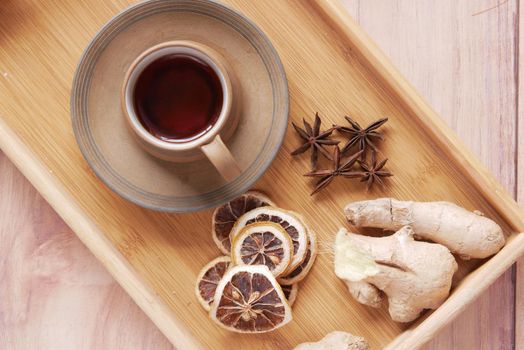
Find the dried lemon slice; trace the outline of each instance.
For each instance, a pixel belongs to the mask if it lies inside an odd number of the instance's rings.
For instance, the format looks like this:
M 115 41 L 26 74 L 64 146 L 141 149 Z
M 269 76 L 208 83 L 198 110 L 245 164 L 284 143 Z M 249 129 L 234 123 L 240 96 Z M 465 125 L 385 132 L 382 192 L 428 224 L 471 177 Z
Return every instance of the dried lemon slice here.
M 268 197 L 261 193 L 256 191 L 249 191 L 244 194 L 221 206 L 215 209 L 212 219 L 212 237 L 218 248 L 225 254 L 229 254 L 231 245 L 230 240 L 230 232 L 238 218 L 247 212 L 253 209 L 264 206 L 275 205 Z
M 228 270 L 220 282 L 216 290 L 215 300 L 211 306 L 210 316 L 217 324 L 231 331 L 243 333 L 260 333 L 274 330 L 288 323 L 292 318 L 291 310 L 279 285 L 267 267 L 259 265 L 251 266 L 235 266 Z
M 308 239 L 309 239 L 307 251 L 305 258 L 299 266 L 289 273 L 284 276 L 279 278 L 278 280 L 281 285 L 291 285 L 296 283 L 300 281 L 306 277 L 314 263 L 316 256 L 317 252 L 316 247 L 316 236 L 314 232 L 308 229 Z
M 290 237 L 282 227 L 273 223 L 266 222 L 251 224 L 244 227 L 233 240 L 231 251 L 231 257 L 233 265 L 266 265 L 274 276 L 279 276 L 286 271 L 292 259 L 292 242 Z
M 298 284 L 293 284 L 291 285 L 280 285 L 285 296 L 288 302 L 289 306 L 292 306 L 295 302 L 298 291 Z
M 210 306 L 213 301 L 216 289 L 218 284 L 229 267 L 231 260 L 229 256 L 224 256 L 216 258 L 203 267 L 198 276 L 195 291 L 198 300 L 205 310 L 210 311 Z
M 247 225 L 258 222 L 272 222 L 281 226 L 288 234 L 292 240 L 293 248 L 293 258 L 287 270 L 291 271 L 300 265 L 306 255 L 308 238 L 307 237 L 307 231 L 298 214 L 278 208 L 268 206 L 264 206 L 252 210 L 242 215 L 237 221 L 231 230 L 230 236 L 232 241 L 238 233 Z

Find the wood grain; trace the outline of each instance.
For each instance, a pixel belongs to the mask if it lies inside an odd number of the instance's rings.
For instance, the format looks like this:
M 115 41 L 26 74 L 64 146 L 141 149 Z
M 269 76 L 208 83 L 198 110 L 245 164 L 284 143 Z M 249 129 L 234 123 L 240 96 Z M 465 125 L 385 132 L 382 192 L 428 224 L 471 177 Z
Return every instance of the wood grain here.
M 473 14 L 492 5 L 490 1 L 420 1 L 400 0 L 387 2 L 370 0 L 362 1 L 347 0 L 345 4 L 350 12 L 391 59 L 398 68 L 493 173 L 509 193 L 516 193 L 517 153 L 517 99 L 516 72 L 518 25 L 517 1 L 511 1 L 500 7 L 475 16 Z M 519 308 L 514 306 L 515 294 L 512 271 L 508 271 L 472 306 L 429 345 L 427 349 L 477 349 L 512 348 L 514 339 L 514 314 Z
M 517 198 L 518 202 L 522 207 L 524 204 L 524 32 L 524 4 L 519 2 L 518 11 L 518 22 L 517 26 L 518 34 L 518 62 L 517 69 L 518 73 L 517 78 L 518 83 L 517 90 L 518 101 L 516 118 L 518 127 L 518 155 L 516 162 L 518 166 L 517 171 Z M 515 322 L 515 346 L 516 350 L 524 350 L 524 257 L 517 263 L 515 281 L 516 279 Z
M 198 308 L 192 295 L 192 281 L 200 266 L 216 253 L 211 244 L 208 234 L 196 232 L 193 227 L 204 227 L 209 221 L 209 212 L 193 216 L 183 215 L 177 216 L 150 212 L 127 203 L 104 188 L 88 169 L 75 146 L 68 121 L 67 102 L 71 76 L 80 52 L 96 29 L 114 13 L 124 7 L 125 3 L 101 3 L 95 8 L 87 2 L 58 1 L 54 3 L 22 1 L 8 1 L 0 25 L 3 43 L 0 47 L 0 60 L 5 79 L 0 80 L 0 95 L 11 103 L 0 106 L 0 115 L 14 133 L 3 135 L 2 141 L 22 139 L 30 152 L 23 162 L 19 157 L 19 150 L 26 146 L 9 148 L 12 143 L 2 145 L 17 164 L 91 249 L 100 249 L 100 231 L 118 248 L 118 252 L 109 252 L 111 257 L 122 255 L 126 258 L 125 265 L 116 268 L 113 260 L 98 256 L 122 283 L 120 272 L 140 275 L 158 294 L 154 297 L 145 288 L 142 295 L 132 295 L 144 309 L 157 311 L 153 318 L 169 334 L 170 327 L 158 318 L 157 305 L 163 302 L 183 320 L 206 345 L 253 345 L 254 338 L 232 338 L 216 329 Z M 375 191 L 375 195 L 415 196 L 420 199 L 449 198 L 469 207 L 481 209 L 501 222 L 504 214 L 487 205 L 470 180 L 453 178 L 458 165 L 451 165 L 447 156 L 426 143 L 425 134 L 406 122 L 417 117 L 400 102 L 398 106 L 390 104 L 397 98 L 380 79 L 370 78 L 368 69 L 355 50 L 347 50 L 347 44 L 329 43 L 325 38 L 335 39 L 337 34 L 314 15 L 311 7 L 301 3 L 257 3 L 257 7 L 238 1 L 230 1 L 235 7 L 240 8 L 266 31 L 277 46 L 288 71 L 292 100 L 292 117 L 296 120 L 320 107 L 330 122 L 343 113 L 359 114 L 363 120 L 370 120 L 377 114 L 391 115 L 391 143 L 401 144 L 401 139 L 416 141 L 419 152 L 414 159 L 404 160 L 402 147 L 384 146 L 385 152 L 397 162 L 391 166 L 398 176 L 390 192 Z M 376 347 L 383 346 L 403 329 L 388 321 L 385 310 L 369 310 L 353 303 L 341 291 L 342 286 L 325 273 L 331 266 L 329 256 L 321 256 L 299 296 L 295 314 L 296 321 L 285 330 L 256 340 L 265 346 L 286 347 L 299 341 L 316 339 L 335 326 L 369 337 Z M 281 205 L 305 213 L 326 243 L 342 219 L 324 219 L 336 213 L 346 201 L 364 197 L 359 191 L 349 195 L 349 186 L 338 182 L 330 192 L 318 197 L 318 207 L 312 207 L 300 174 L 306 167 L 307 160 L 289 161 L 287 154 L 296 140 L 290 137 L 272 168 L 259 184 Z M 420 190 L 414 193 L 401 184 L 419 180 Z M 413 163 L 420 165 L 424 179 L 409 171 Z M 325 296 L 322 311 L 311 307 L 318 304 L 318 294 Z M 308 321 L 313 315 L 324 320 L 323 324 L 314 324 Z M 303 29 L 300 37 L 288 35 L 295 28 Z M 293 189 L 293 201 L 280 188 Z M 351 318 L 351 311 L 359 313 L 360 319 Z M 366 94 L 366 101 L 359 100 L 358 94 Z M 35 23 L 42 29 L 36 32 L 32 29 Z M 307 70 L 296 62 L 309 64 Z M 64 21 L 68 24 L 67 31 L 63 30 Z M 347 314 L 339 313 L 343 308 L 348 310 Z M 26 56 L 29 49 L 34 56 Z M 183 285 L 191 285 L 190 292 Z M 278 176 L 283 171 L 288 177 Z
M 0 276 L 2 283 L 0 290 L 0 349 L 129 349 L 170 349 L 171 345 L 154 324 L 146 316 L 87 249 L 51 207 L 5 156 L 0 152 Z

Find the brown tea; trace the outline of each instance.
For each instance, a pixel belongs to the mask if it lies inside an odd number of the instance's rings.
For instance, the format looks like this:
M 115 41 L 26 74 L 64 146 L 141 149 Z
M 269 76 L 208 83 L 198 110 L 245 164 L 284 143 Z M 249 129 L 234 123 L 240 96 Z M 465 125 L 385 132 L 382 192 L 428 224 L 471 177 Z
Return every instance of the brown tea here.
M 140 121 L 147 131 L 159 139 L 170 142 L 184 142 L 198 138 L 212 128 L 219 116 L 222 108 L 223 98 L 223 92 L 219 77 L 210 65 L 198 58 L 182 54 L 171 54 L 159 58 L 148 65 L 139 75 L 136 82 L 133 95 L 134 107 Z

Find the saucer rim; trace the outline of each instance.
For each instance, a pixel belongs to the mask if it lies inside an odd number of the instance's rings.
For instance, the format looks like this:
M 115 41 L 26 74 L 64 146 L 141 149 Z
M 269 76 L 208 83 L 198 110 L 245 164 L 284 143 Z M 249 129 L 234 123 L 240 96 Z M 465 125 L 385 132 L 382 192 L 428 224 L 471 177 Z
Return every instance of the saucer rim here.
M 235 187 L 235 183 L 239 181 L 249 168 L 245 170 L 238 178 L 202 194 L 183 196 L 168 196 L 149 192 L 131 183 L 122 184 L 129 189 L 135 186 L 137 191 L 146 193 L 156 197 L 155 202 L 167 201 L 172 204 L 159 204 L 152 203 L 122 189 L 115 185 L 121 175 L 112 174 L 108 175 L 102 172 L 114 172 L 108 161 L 96 147 L 96 142 L 91 140 L 95 153 L 100 153 L 97 160 L 103 165 L 95 164 L 84 137 L 92 138 L 92 135 L 83 135 L 80 123 L 83 116 L 76 106 L 83 81 L 82 70 L 86 64 L 96 62 L 96 59 L 89 61 L 88 56 L 100 42 L 104 34 L 118 21 L 133 11 L 139 11 L 142 7 L 169 2 L 170 3 L 186 4 L 190 2 L 183 0 L 148 0 L 130 6 L 115 15 L 99 29 L 83 52 L 76 69 L 73 81 L 70 103 L 71 117 L 75 138 L 84 158 L 97 177 L 110 189 L 123 198 L 142 207 L 162 212 L 179 213 L 194 212 L 218 206 L 233 199 L 250 189 L 266 172 L 273 162 L 281 148 L 288 125 L 289 117 L 289 94 L 287 77 L 280 56 L 266 34 L 250 19 L 227 5 L 214 0 L 191 0 L 191 5 L 209 6 L 221 9 L 230 13 L 237 20 L 244 21 L 244 25 L 254 31 L 258 37 L 257 40 L 265 46 L 273 65 L 278 79 L 277 83 L 281 84 L 279 94 L 275 94 L 275 81 L 271 81 L 273 93 L 281 106 L 281 111 L 274 110 L 272 118 L 281 120 L 282 127 L 273 136 L 268 135 L 266 142 L 273 138 L 274 148 L 265 155 L 265 159 L 252 176 L 248 177 Z M 201 204 L 180 206 L 172 203 L 174 198 L 178 201 L 200 197 Z M 246 35 L 237 28 L 232 28 L 242 35 Z M 217 196 L 218 192 L 228 191 L 222 195 Z M 216 197 L 210 200 L 201 197 Z M 263 153 L 264 145 L 257 158 Z M 255 158 L 252 164 L 257 162 Z M 103 51 L 104 47 L 98 50 Z M 109 42 L 114 38 L 110 38 Z

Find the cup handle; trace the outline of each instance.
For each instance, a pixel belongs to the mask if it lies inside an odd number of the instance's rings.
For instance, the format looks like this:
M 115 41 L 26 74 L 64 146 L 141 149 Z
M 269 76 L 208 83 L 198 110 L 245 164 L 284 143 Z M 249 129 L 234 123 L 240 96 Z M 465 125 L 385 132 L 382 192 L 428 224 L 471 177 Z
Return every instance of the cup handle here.
M 226 181 L 232 181 L 241 174 L 241 170 L 235 159 L 233 157 L 229 150 L 223 142 L 220 135 L 216 135 L 214 139 L 208 144 L 201 146 L 201 148 L 204 153 Z

